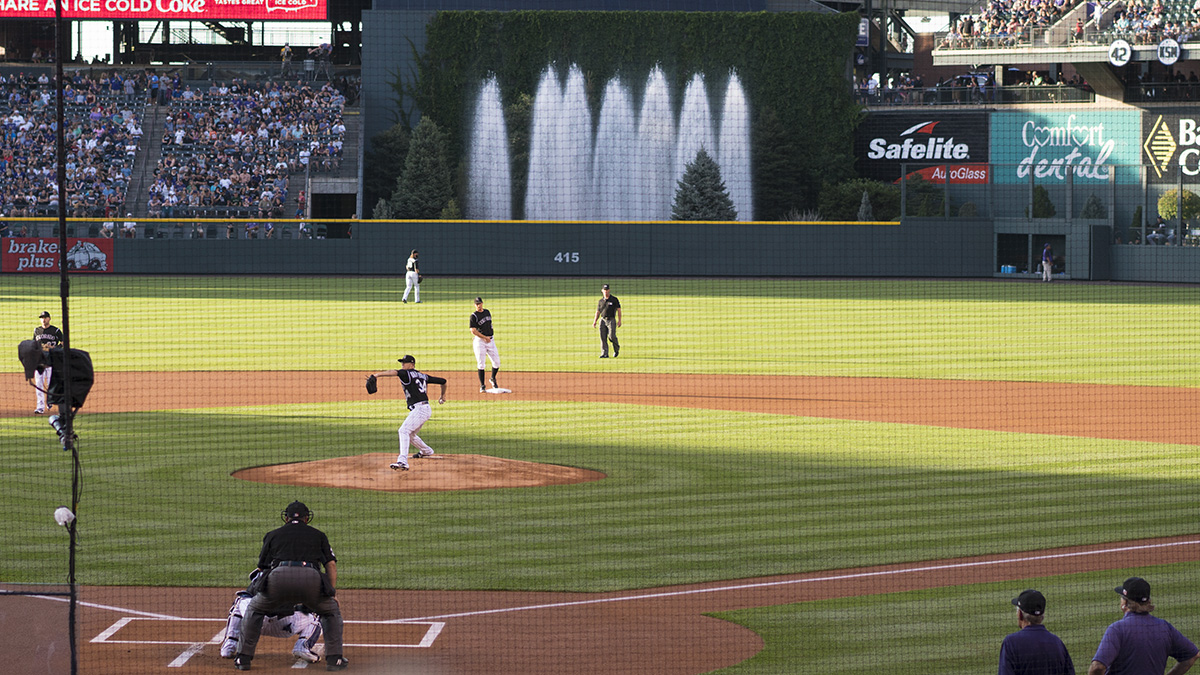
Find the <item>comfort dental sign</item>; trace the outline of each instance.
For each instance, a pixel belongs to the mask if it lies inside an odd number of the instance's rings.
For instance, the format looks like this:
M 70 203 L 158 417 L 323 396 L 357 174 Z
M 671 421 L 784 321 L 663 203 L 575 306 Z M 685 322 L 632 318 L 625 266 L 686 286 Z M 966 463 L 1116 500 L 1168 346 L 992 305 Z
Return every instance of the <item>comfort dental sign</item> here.
M 991 121 L 991 160 L 993 164 L 993 181 L 997 183 L 1028 183 L 1031 177 L 1040 183 L 1053 182 L 1097 183 L 1112 180 L 1124 184 L 1139 183 L 1140 171 L 1136 165 L 1140 162 L 1141 113 L 1137 111 L 1107 111 L 1082 113 L 1059 112 L 1051 113 L 993 113 Z
M 94 19 L 98 20 L 131 19 L 170 20 L 174 19 L 215 20 L 325 20 L 327 16 L 327 0 L 62 0 L 62 16 L 69 19 Z M 55 19 L 55 0 L 0 0 L 0 18 L 26 18 Z

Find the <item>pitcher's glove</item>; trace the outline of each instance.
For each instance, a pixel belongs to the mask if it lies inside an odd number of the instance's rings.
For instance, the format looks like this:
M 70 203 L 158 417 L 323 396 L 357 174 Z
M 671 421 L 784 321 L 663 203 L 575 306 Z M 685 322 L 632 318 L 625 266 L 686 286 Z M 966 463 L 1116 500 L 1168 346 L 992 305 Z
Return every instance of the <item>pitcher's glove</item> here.
M 420 283 L 422 282 L 424 277 L 422 277 L 424 276 L 419 274 L 418 277 L 418 283 Z
M 378 390 L 376 377 L 372 374 L 367 377 L 365 386 L 368 394 L 375 394 Z

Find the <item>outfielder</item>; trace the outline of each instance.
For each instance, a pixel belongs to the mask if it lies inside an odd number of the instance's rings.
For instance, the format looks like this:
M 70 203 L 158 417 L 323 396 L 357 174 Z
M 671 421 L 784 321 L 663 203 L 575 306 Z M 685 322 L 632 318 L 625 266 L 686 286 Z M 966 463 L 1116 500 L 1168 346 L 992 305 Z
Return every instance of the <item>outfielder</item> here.
M 494 340 L 494 331 L 490 311 L 483 308 L 483 301 L 481 297 L 475 297 L 474 302 L 475 311 L 471 315 L 469 322 L 470 330 L 473 336 L 473 349 L 476 359 L 481 393 L 486 390 L 485 381 L 485 357 L 491 360 L 492 366 L 490 381 L 490 386 L 494 389 L 498 388 L 496 377 L 500 366 L 500 359 L 497 347 Z
M 372 374 L 367 377 L 367 388 L 369 392 L 375 387 L 374 379 L 394 375 L 398 377 L 404 389 L 407 405 L 410 412 L 399 430 L 399 452 L 396 462 L 389 465 L 391 469 L 398 471 L 408 471 L 409 445 L 415 445 L 420 452 L 413 457 L 430 457 L 435 451 L 416 434 L 432 414 L 427 393 L 427 387 L 429 383 L 441 385 L 441 390 L 438 403 L 442 405 L 445 401 L 446 385 L 447 381 L 443 378 L 422 373 L 415 369 L 415 356 L 406 355 L 398 361 L 402 364 L 402 369 L 385 371 Z
M 261 635 L 280 638 L 298 637 L 292 651 L 297 658 L 312 663 L 316 662 L 321 658 L 316 650 L 316 644 L 321 635 L 321 627 L 319 617 L 302 605 L 296 605 L 292 612 L 265 616 L 262 624 Z M 239 591 L 230 609 L 225 635 L 220 652 L 222 658 L 232 659 L 236 656 L 238 644 L 241 634 L 241 625 L 254 594 L 244 590 Z
M 62 332 L 50 323 L 51 316 L 49 312 L 43 311 L 40 315 L 40 325 L 34 329 L 33 338 L 39 345 L 43 352 L 48 352 L 52 349 L 59 346 L 63 338 Z M 48 365 L 39 372 L 35 373 L 30 383 L 36 388 L 36 403 L 35 414 L 43 414 L 47 412 L 47 393 L 51 380 L 52 368 Z
M 414 298 L 416 303 L 420 303 L 420 291 L 419 287 L 421 279 L 418 260 L 418 252 L 415 248 L 411 253 L 406 265 L 406 288 L 402 298 L 402 303 L 406 303 L 410 292 L 415 290 Z

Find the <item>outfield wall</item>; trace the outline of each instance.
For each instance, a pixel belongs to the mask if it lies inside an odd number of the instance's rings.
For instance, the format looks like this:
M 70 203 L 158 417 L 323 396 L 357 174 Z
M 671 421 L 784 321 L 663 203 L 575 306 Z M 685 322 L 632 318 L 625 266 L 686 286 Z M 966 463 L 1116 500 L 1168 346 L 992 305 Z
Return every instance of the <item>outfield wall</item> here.
M 114 248 L 109 271 L 136 274 L 401 274 L 410 250 L 421 250 L 422 271 L 428 275 L 674 276 L 869 276 L 976 277 L 992 275 L 993 241 L 991 223 L 958 221 L 951 223 L 872 224 L 566 223 L 495 222 L 355 222 L 351 239 L 194 240 L 188 239 L 111 239 Z

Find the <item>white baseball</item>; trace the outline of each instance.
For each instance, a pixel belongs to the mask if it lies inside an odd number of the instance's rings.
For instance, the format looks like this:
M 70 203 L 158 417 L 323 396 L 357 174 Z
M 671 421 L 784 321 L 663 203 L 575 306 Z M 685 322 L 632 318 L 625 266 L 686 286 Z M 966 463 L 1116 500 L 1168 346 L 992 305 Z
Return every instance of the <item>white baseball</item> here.
M 65 527 L 75 520 L 76 516 L 67 506 L 59 506 L 54 513 L 54 518 L 58 525 Z

